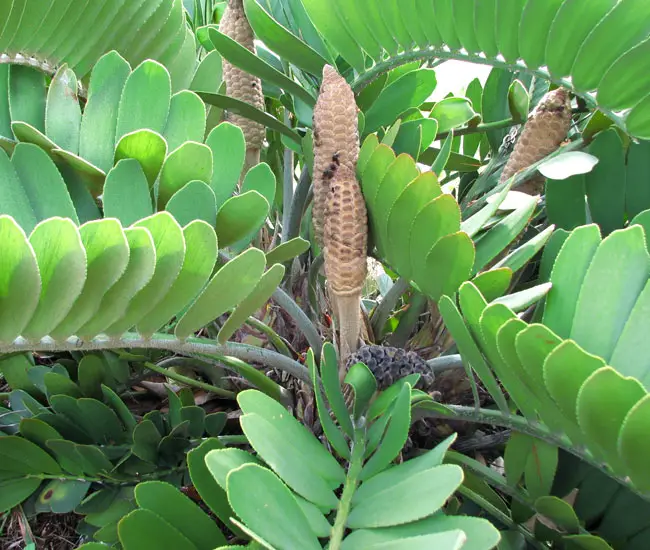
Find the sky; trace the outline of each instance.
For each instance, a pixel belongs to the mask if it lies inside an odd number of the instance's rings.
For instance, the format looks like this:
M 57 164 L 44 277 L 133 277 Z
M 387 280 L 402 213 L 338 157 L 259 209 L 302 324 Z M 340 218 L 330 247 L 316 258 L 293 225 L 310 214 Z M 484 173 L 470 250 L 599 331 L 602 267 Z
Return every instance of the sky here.
M 474 64 L 462 61 L 451 60 L 443 63 L 435 68 L 437 80 L 437 85 L 430 100 L 435 101 L 442 99 L 451 92 L 462 97 L 467 86 L 473 79 L 478 77 L 483 84 L 484 84 L 491 69 L 489 66 Z

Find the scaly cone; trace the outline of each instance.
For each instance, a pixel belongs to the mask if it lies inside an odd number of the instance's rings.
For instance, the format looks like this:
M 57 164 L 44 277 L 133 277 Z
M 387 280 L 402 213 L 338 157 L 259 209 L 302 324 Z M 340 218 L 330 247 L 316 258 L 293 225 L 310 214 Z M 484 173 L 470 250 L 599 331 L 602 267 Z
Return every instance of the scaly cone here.
M 339 167 L 345 167 L 354 174 L 359 153 L 358 110 L 352 90 L 343 77 L 340 76 L 332 66 L 326 65 L 323 70 L 323 78 L 313 117 L 314 156 L 313 179 L 313 190 L 314 194 L 312 216 L 316 239 L 319 245 L 323 247 L 324 223 L 324 215 L 329 184 Z
M 361 328 L 360 305 L 363 287 L 367 274 L 367 215 L 365 202 L 354 172 L 342 163 L 336 170 L 327 187 L 324 227 L 324 247 L 325 269 L 329 290 L 340 332 L 340 361 L 344 366 L 346 358 L 358 348 Z
M 263 93 L 260 79 L 242 70 L 223 59 L 223 75 L 226 86 L 226 94 L 230 97 L 247 103 L 263 111 L 265 107 Z M 219 27 L 220 31 L 255 54 L 254 35 L 245 14 L 242 0 L 228 0 L 227 6 L 220 21 Z M 242 129 L 246 143 L 246 159 L 242 173 L 242 178 L 251 167 L 259 163 L 260 153 L 265 135 L 265 129 L 263 125 L 241 116 L 230 112 L 226 119 Z
M 559 88 L 545 94 L 527 121 L 511 155 L 501 175 L 500 183 L 504 182 L 518 172 L 527 168 L 556 150 L 566 138 L 571 125 L 571 109 L 569 93 L 565 88 Z M 538 194 L 543 191 L 544 177 L 537 175 L 520 186 L 517 190 L 533 195 Z

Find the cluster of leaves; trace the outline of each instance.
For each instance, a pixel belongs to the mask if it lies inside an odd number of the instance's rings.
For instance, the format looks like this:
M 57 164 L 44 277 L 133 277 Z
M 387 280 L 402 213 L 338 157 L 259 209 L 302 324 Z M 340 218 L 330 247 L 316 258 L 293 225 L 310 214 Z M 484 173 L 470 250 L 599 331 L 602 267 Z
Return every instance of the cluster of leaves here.
M 27 511 L 75 511 L 85 516 L 79 531 L 99 542 L 133 548 L 212 548 L 229 544 L 219 527 L 174 487 L 186 483 L 185 452 L 206 434 L 212 437 L 187 454 L 190 477 L 205 505 L 248 547 L 381 548 L 390 547 L 493 548 L 499 533 L 485 521 L 452 514 L 474 502 L 504 531 L 502 547 L 639 548 L 648 546 L 647 395 L 647 297 L 650 194 L 647 187 L 648 144 L 629 140 L 649 137 L 644 4 L 564 0 L 331 2 L 317 0 L 243 1 L 247 17 L 261 43 L 255 55 L 213 27 L 225 4 L 198 0 L 78 3 L 13 0 L 0 9 L 0 191 L 0 345 L 6 352 L 68 345 L 75 334 L 80 347 L 126 348 L 131 338 L 147 337 L 151 348 L 174 347 L 228 311 L 214 344 L 223 344 L 272 295 L 286 274 L 283 264 L 306 251 L 311 239 L 307 195 L 311 165 L 311 118 L 323 65 L 335 65 L 356 91 L 362 147 L 357 172 L 368 207 L 372 252 L 397 279 L 371 315 L 375 339 L 406 343 L 430 299 L 444 319 L 442 349 L 461 353 L 477 398 L 476 373 L 496 408 L 442 406 L 413 388 L 418 377 L 405 378 L 372 400 L 376 387 L 365 366 L 353 366 L 346 380 L 355 398 L 351 416 L 343 402 L 332 346 L 325 345 L 319 374 L 311 351 L 307 356 L 320 421 L 332 454 L 279 404 L 285 390 L 246 364 L 237 371 L 268 394 L 246 391 L 238 395 L 243 433 L 255 453 L 224 448 L 218 437 L 225 419 L 196 406 L 188 389 L 168 393 L 169 414 L 152 411 L 136 420 L 118 395 L 129 386 L 129 366 L 109 351 L 43 367 L 22 354 L 5 357 L 0 368 L 11 389 L 0 417 L 0 510 L 22 503 Z M 523 177 L 496 185 L 508 151 L 502 144 L 509 127 L 523 123 L 551 82 L 572 89 L 587 116 L 573 125 L 568 150 L 588 146 L 590 166 L 581 168 L 572 154 L 556 155 L 542 201 L 511 191 Z M 505 426 L 514 431 L 505 451 L 505 476 L 449 448 L 453 437 L 423 455 L 394 467 L 412 421 L 431 416 Z M 465 95 L 429 102 L 437 80 L 430 63 L 447 59 L 477 61 L 495 66 L 483 87 L 476 79 Z M 246 151 L 241 129 L 221 121 L 222 109 L 249 117 L 268 127 L 264 160 L 237 187 Z M 222 58 L 262 78 L 267 104 L 263 112 L 223 94 Z M 318 264 L 303 255 L 292 274 L 309 269 L 311 282 L 318 281 Z M 315 352 L 318 334 L 303 314 L 301 327 Z M 261 228 L 278 244 L 265 255 L 259 248 Z M 298 168 L 303 172 L 294 195 L 293 180 Z
M 276 401 L 255 390 L 246 390 L 238 395 L 242 429 L 256 454 L 233 448 L 225 448 L 212 438 L 190 453 L 188 459 L 191 478 L 197 491 L 215 514 L 242 539 L 253 539 L 248 548 L 322 548 L 324 541 L 331 549 L 378 548 L 399 544 L 414 548 L 457 548 L 466 541 L 465 548 L 490 549 L 498 541 L 499 533 L 484 519 L 444 513 L 441 509 L 462 481 L 463 471 L 456 465 L 442 464 L 445 453 L 455 436 L 449 438 L 431 451 L 395 466 L 390 464 L 400 453 L 408 434 L 412 405 L 430 398 L 412 387 L 420 375 L 401 380 L 377 395 L 376 382 L 364 364 L 356 364 L 345 378 L 354 395 L 352 412 L 348 411 L 338 378 L 338 362 L 333 346 L 325 344 L 320 374 L 325 392 L 317 391 L 318 414 L 334 451 L 347 463 L 347 472 L 318 439 L 296 420 Z M 216 526 L 199 508 L 170 486 L 160 482 L 146 482 L 136 487 L 135 496 L 139 508 L 120 520 L 118 531 L 124 548 L 148 549 L 173 544 L 176 549 L 208 549 L 227 542 Z M 320 381 L 311 349 L 306 360 L 317 388 Z M 333 409 L 325 407 L 325 397 Z M 343 485 L 340 497 L 335 493 Z
M 137 419 L 116 392 L 129 380 L 129 364 L 112 352 L 84 355 L 80 362 L 62 359 L 51 366 L 33 365 L 26 355 L 17 355 L 3 361 L 2 370 L 15 385 L 8 397 L 10 409 L 0 408 L 0 489 L 0 510 L 4 512 L 21 503 L 27 513 L 55 512 L 66 513 L 74 511 L 84 517 L 78 529 L 83 535 L 108 544 L 117 543 L 117 521 L 136 506 L 132 490 L 139 481 L 147 479 L 164 480 L 179 487 L 186 476 L 186 451 L 205 435 L 217 438 L 226 423 L 226 413 L 206 414 L 203 409 L 194 405 L 194 397 L 187 388 L 177 394 L 168 389 L 169 410 L 166 414 L 154 409 Z

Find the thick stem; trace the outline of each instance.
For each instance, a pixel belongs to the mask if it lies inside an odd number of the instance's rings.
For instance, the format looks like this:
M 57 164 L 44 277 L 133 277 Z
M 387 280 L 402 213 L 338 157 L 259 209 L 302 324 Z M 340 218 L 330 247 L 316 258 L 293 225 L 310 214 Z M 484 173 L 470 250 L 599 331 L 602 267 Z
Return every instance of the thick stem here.
M 541 440 L 551 445 L 559 447 L 594 467 L 612 479 L 625 486 L 646 501 L 650 502 L 650 494 L 643 494 L 633 487 L 626 478 L 619 477 L 610 470 L 607 466 L 600 462 L 586 449 L 573 444 L 566 435 L 554 433 L 545 425 L 538 422 L 532 422 L 521 416 L 515 415 L 505 415 L 498 410 L 482 409 L 457 405 L 444 405 L 444 410 L 429 410 L 417 408 L 413 412 L 413 419 L 430 418 L 452 419 L 457 420 L 503 427 Z
M 199 338 L 189 338 L 183 342 L 172 335 L 156 334 L 149 338 L 145 338 L 136 333 L 126 333 L 120 338 L 111 338 L 102 334 L 90 340 L 82 340 L 76 337 L 72 337 L 62 342 L 56 342 L 50 339 L 33 342 L 20 338 L 10 344 L 0 344 L 0 354 L 11 353 L 21 353 L 33 351 L 86 351 L 120 349 L 162 349 L 189 356 L 196 355 L 223 355 L 235 357 L 245 361 L 262 363 L 266 366 L 282 370 L 312 386 L 309 370 L 302 364 L 276 352 L 244 344 L 234 343 L 218 344 L 211 340 Z
M 349 355 L 357 350 L 361 328 L 361 311 L 360 306 L 361 298 L 360 294 L 347 296 L 333 295 L 333 300 L 335 304 L 338 325 L 340 338 L 340 348 L 339 359 L 343 365 Z
M 459 354 L 451 354 L 453 355 L 442 356 L 431 359 L 427 361 L 427 364 L 431 369 L 434 374 L 446 371 L 452 369 L 464 369 L 462 358 Z
M 346 526 L 347 521 L 351 508 L 351 502 L 357 488 L 359 482 L 359 478 L 363 465 L 363 458 L 365 451 L 365 428 L 356 426 L 355 428 L 352 446 L 352 452 L 343 491 L 340 499 L 335 521 L 331 534 L 329 546 L 329 550 L 340 550 Z
M 404 52 L 377 64 L 369 70 L 363 73 L 352 83 L 352 87 L 356 94 L 360 92 L 368 85 L 381 75 L 397 67 L 410 62 L 419 60 L 426 61 L 434 59 L 464 61 L 529 74 L 547 80 L 571 90 L 577 95 L 583 98 L 588 106 L 592 108 L 597 107 L 618 126 L 625 130 L 625 124 L 624 119 L 613 111 L 598 106 L 597 102 L 588 92 L 576 92 L 567 79 L 559 78 L 553 78 L 548 72 L 537 69 L 532 69 L 520 63 L 510 63 L 491 58 L 487 58 L 483 55 L 464 53 L 441 48 L 429 48 L 420 50 Z

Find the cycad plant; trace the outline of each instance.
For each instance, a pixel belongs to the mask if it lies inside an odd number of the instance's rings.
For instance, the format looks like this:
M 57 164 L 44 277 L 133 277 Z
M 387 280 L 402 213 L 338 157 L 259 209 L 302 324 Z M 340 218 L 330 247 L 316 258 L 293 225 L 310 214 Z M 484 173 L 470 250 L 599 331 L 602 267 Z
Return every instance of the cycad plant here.
M 647 392 L 650 199 L 650 106 L 646 65 L 650 6 L 637 0 L 426 0 L 132 1 L 8 0 L 0 4 L 0 384 L 0 529 L 48 513 L 78 515 L 76 548 L 293 548 L 644 549 L 650 544 Z M 433 100 L 437 65 L 451 59 L 492 66 L 488 79 L 471 81 L 464 94 Z M 25 546 L 36 542 L 25 528 Z

